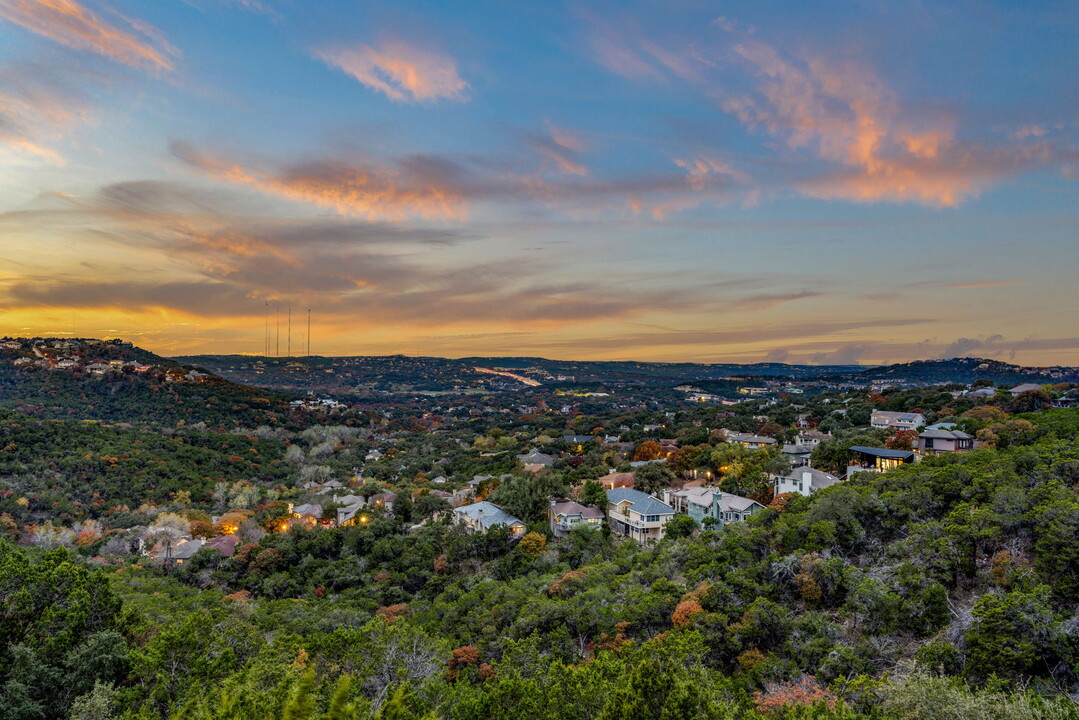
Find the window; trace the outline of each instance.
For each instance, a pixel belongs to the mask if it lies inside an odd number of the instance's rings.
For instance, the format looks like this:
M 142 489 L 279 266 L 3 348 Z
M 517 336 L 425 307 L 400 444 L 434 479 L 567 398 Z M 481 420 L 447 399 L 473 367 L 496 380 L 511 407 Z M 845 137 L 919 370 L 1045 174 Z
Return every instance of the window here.
M 645 518 L 646 522 L 658 522 L 661 516 L 657 515 L 649 515 Z
M 924 438 L 925 446 L 926 449 L 933 449 L 934 447 L 934 439 L 932 438 Z

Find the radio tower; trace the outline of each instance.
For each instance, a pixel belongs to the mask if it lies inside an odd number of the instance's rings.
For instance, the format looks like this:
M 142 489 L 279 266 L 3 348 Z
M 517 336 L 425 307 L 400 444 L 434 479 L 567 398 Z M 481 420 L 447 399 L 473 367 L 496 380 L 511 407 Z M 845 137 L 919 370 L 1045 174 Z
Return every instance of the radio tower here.
M 312 309 L 308 308 L 308 316 L 307 339 L 307 356 L 310 357 L 311 355 L 311 310 Z
M 291 354 L 291 305 L 288 306 L 287 327 L 287 357 L 292 357 Z
M 269 357 L 270 341 L 269 314 L 268 300 L 264 300 L 264 306 L 265 304 L 264 313 L 264 357 Z
M 280 345 L 280 312 L 279 303 L 275 303 L 276 323 L 276 344 L 275 357 L 279 357 Z

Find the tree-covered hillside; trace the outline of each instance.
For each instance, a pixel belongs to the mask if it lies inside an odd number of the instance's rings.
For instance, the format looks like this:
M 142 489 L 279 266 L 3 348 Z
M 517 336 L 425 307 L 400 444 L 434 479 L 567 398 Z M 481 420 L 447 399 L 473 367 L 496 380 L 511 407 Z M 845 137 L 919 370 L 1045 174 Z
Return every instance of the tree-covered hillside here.
M 470 536 L 440 521 L 411 532 L 398 511 L 353 528 L 297 528 L 242 544 L 230 559 L 206 548 L 167 576 L 153 566 L 88 571 L 70 557 L 3 545 L 0 572 L 4 649 L 0 661 L 8 717 L 247 718 L 390 717 L 671 718 L 1079 718 L 1071 693 L 1079 686 L 1079 623 L 1074 602 L 1079 586 L 1079 411 L 1055 411 L 1042 416 L 1044 430 L 1017 438 L 1007 447 L 936 457 L 882 475 L 864 474 L 807 498 L 785 496 L 751 520 L 645 549 L 595 530 L 578 530 L 562 541 L 535 534 L 516 544 L 499 531 Z M 63 645 L 47 646 L 39 636 L 46 624 Z M 91 576 L 97 587 L 105 596 L 84 595 Z M 85 714 L 100 705 L 114 714 Z M 27 621 L 48 607 L 48 619 Z M 51 587 L 42 600 L 31 589 Z

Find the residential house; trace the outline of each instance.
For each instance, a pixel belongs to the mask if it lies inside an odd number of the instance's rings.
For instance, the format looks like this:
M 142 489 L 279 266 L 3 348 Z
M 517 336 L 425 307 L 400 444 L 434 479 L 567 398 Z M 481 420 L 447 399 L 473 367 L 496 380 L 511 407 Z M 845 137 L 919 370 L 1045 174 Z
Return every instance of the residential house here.
M 914 430 L 925 425 L 927 421 L 924 415 L 920 413 L 914 413 L 874 410 L 871 415 L 870 423 L 872 427 L 880 429 L 901 430 Z
M 882 472 L 893 469 L 903 464 L 915 462 L 916 457 L 914 451 L 897 450 L 860 446 L 853 446 L 849 448 L 851 456 L 846 474 L 848 478 L 854 473 L 863 471 Z
M 322 504 L 312 503 L 306 503 L 293 507 L 293 518 L 298 520 L 309 528 L 313 527 L 322 520 L 323 510 Z
M 1041 389 L 1044 386 L 1033 383 L 1023 383 L 1012 387 L 1009 391 L 1013 396 L 1025 392 Z
M 471 533 L 479 533 L 486 532 L 494 527 L 503 526 L 515 537 L 519 537 L 523 535 L 526 529 L 524 522 L 508 513 L 498 506 L 486 501 L 475 503 L 457 508 L 453 511 L 455 521 L 463 526 Z
M 603 511 L 597 508 L 582 505 L 572 500 L 560 499 L 552 499 L 550 503 L 549 516 L 551 531 L 555 537 L 565 537 L 574 529 L 578 527 L 599 527 L 602 523 L 604 515 Z
M 745 520 L 755 512 L 764 509 L 763 505 L 751 499 L 724 492 L 711 487 L 697 487 L 676 491 L 664 490 L 664 500 L 677 511 L 688 515 L 702 525 L 709 517 L 718 525 Z
M 555 461 L 554 457 L 541 452 L 534 447 L 529 453 L 517 456 L 517 460 L 523 464 L 526 470 L 533 472 L 538 472 L 543 469 L 548 468 L 554 465 Z
M 798 445 L 807 446 L 811 448 L 815 447 L 822 442 L 830 442 L 834 437 L 829 433 L 823 432 L 814 428 L 799 432 L 796 439 Z
M 774 492 L 776 495 L 784 493 L 796 493 L 807 496 L 813 493 L 841 482 L 838 477 L 814 468 L 806 467 L 798 467 L 785 476 L 774 478 L 773 483 Z
M 372 496 L 368 500 L 368 507 L 376 510 L 380 509 L 384 509 L 392 514 L 397 494 L 390 492 L 383 492 Z
M 932 455 L 950 452 L 965 452 L 974 448 L 974 436 L 959 430 L 940 427 L 929 427 L 918 435 L 916 448 L 919 453 L 927 455 Z
M 797 467 L 807 464 L 812 454 L 812 447 L 805 445 L 784 444 L 782 450 L 782 454 L 790 460 L 793 466 Z
M 336 511 L 336 522 L 339 527 L 355 525 L 361 518 L 359 513 L 366 506 L 367 502 L 363 496 L 351 495 L 334 496 L 333 503 L 339 505 Z
M 612 531 L 619 534 L 633 539 L 642 544 L 654 544 L 664 537 L 666 523 L 676 514 L 672 507 L 645 493 L 629 488 L 617 488 L 607 491 L 608 502 L 607 515 Z
M 231 534 L 229 535 L 223 535 L 215 537 L 206 541 L 202 546 L 203 547 L 214 549 L 218 551 L 222 557 L 228 558 L 233 556 L 236 548 L 239 543 L 239 535 Z
M 632 472 L 619 472 L 611 471 L 608 475 L 597 478 L 596 481 L 600 483 L 605 490 L 611 490 L 616 488 L 625 487 L 632 488 L 634 485 L 634 477 Z
M 727 442 L 739 444 L 751 449 L 758 449 L 768 447 L 777 444 L 777 440 L 771 437 L 726 430 L 725 433 Z

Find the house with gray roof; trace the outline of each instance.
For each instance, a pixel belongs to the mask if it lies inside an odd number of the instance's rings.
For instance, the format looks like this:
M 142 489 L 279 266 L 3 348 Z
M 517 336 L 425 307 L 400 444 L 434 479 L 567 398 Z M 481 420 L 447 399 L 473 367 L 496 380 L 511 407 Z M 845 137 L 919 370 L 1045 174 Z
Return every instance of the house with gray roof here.
M 784 493 L 796 493 L 807 496 L 813 493 L 841 482 L 839 478 L 823 471 L 806 466 L 796 468 L 787 475 L 773 478 L 773 488 L 776 495 Z
M 914 430 L 927 424 L 926 416 L 920 413 L 913 413 L 878 410 L 874 410 L 871 414 L 870 424 L 873 428 L 895 430 Z
M 678 512 L 685 513 L 702 525 L 709 518 L 713 519 L 710 524 L 721 526 L 725 523 L 743 521 L 754 513 L 764 509 L 763 505 L 752 499 L 724 492 L 713 487 L 696 487 L 677 491 L 665 490 L 663 500 Z
M 974 437 L 960 430 L 941 427 L 931 427 L 926 429 L 918 436 L 916 449 L 920 454 L 932 455 L 950 452 L 966 452 L 974 448 Z
M 565 537 L 574 529 L 578 527 L 599 527 L 602 523 L 604 515 L 603 511 L 597 508 L 586 506 L 571 500 L 557 499 L 550 500 L 549 517 L 552 534 L 556 537 Z
M 525 523 L 496 505 L 487 501 L 482 501 L 453 509 L 455 522 L 465 527 L 469 533 L 483 533 L 497 526 L 503 526 L 515 537 L 521 537 L 526 530 Z
M 649 495 L 631 488 L 616 488 L 607 491 L 608 504 L 607 515 L 611 530 L 616 533 L 633 539 L 642 544 L 653 544 L 663 539 L 665 532 L 664 527 L 675 514 L 674 508 Z

